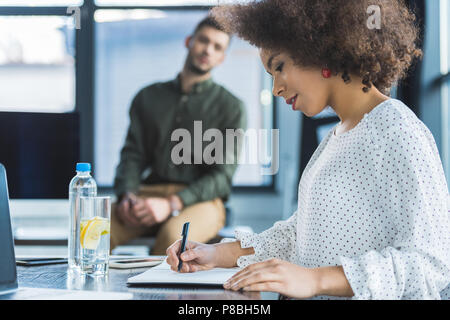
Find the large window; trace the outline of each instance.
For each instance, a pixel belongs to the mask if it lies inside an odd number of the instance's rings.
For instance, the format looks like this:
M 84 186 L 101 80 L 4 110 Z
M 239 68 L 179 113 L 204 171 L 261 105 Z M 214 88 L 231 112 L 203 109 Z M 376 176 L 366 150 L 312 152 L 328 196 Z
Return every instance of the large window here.
M 182 6 L 199 5 L 210 6 L 219 4 L 232 3 L 238 1 L 234 0 L 95 0 L 95 3 L 100 6 Z M 240 3 L 247 2 L 251 0 L 239 0 Z
M 25 6 L 29 7 L 48 6 L 80 6 L 83 4 L 83 0 L 2 0 L 1 2 L 1 6 Z
M 196 25 L 207 13 L 209 7 L 219 2 L 211 0 L 162 0 L 1 0 L 0 5 L 0 73 L 0 111 L 66 113 L 76 110 L 80 120 L 80 160 L 94 163 L 94 175 L 100 187 L 111 188 L 129 123 L 128 111 L 133 97 L 139 89 L 154 82 L 173 79 L 182 68 L 186 53 L 183 43 L 186 36 L 190 35 Z M 237 38 L 233 38 L 224 64 L 213 71 L 213 79 L 243 100 L 247 109 L 247 128 L 269 130 L 274 128 L 274 112 L 270 77 L 266 74 L 258 56 L 258 50 Z M 233 181 L 233 186 L 256 187 L 274 187 L 274 176 L 267 174 L 270 159 L 272 146 L 269 133 L 268 148 L 264 158 L 264 162 L 239 166 Z M 244 152 L 255 153 L 259 151 L 252 149 Z M 235 0 L 226 0 L 219 3 L 231 2 Z M 260 145 L 249 145 L 254 148 Z
M 128 113 L 131 101 L 138 90 L 154 82 L 171 80 L 181 71 L 186 54 L 184 39 L 192 32 L 196 25 L 206 14 L 206 10 L 187 10 L 133 9 L 120 10 L 114 9 L 100 9 L 95 12 L 96 74 L 95 89 L 95 156 L 96 178 L 99 185 L 108 186 L 112 184 L 129 123 Z M 273 115 L 272 101 L 263 98 L 271 86 L 259 60 L 257 49 L 237 38 L 233 38 L 224 63 L 213 71 L 213 78 L 245 102 L 247 110 L 248 127 L 254 129 L 271 129 L 273 124 Z M 238 167 L 233 183 L 236 186 L 266 186 L 272 184 L 272 176 L 261 174 L 263 164 L 246 164 Z
M 0 86 L 1 90 L 0 101 L 0 111 L 65 112 L 75 109 L 75 30 L 72 18 L 61 16 L 47 16 L 6 16 L 0 17 Z

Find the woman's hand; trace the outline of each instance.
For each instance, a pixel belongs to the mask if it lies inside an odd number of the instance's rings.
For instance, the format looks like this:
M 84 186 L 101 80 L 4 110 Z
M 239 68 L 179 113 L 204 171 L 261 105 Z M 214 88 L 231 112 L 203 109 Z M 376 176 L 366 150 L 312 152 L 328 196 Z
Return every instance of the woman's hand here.
M 237 290 L 242 289 L 245 291 L 264 291 L 277 292 L 286 296 L 297 298 L 307 298 L 314 297 L 318 292 L 319 279 L 316 269 L 305 268 L 279 259 L 273 259 L 253 264 L 248 266 L 237 273 L 224 284 L 225 289 Z
M 191 241 L 187 241 L 186 244 L 185 251 L 181 255 L 181 259 L 183 262 L 180 272 L 194 272 L 202 270 L 206 270 L 211 269 L 217 266 L 217 247 L 213 245 L 204 244 L 196 242 Z M 178 271 L 178 267 L 179 261 L 178 256 L 180 249 L 181 244 L 181 240 L 178 240 L 166 250 L 167 257 L 168 255 L 167 262 L 173 271 Z

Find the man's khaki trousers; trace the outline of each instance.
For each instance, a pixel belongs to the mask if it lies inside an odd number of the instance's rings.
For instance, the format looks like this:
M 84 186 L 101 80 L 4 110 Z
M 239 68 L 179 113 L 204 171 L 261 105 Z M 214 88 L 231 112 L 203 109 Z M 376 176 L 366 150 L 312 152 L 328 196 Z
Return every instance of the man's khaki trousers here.
M 190 222 L 188 240 L 205 243 L 214 238 L 220 230 L 225 224 L 225 208 L 222 200 L 218 198 L 210 201 L 201 202 L 184 208 L 177 217 L 171 217 L 162 223 L 149 227 L 131 227 L 123 225 L 116 215 L 116 203 L 112 204 L 111 217 L 111 224 L 110 245 L 111 249 L 119 245 L 125 244 L 131 240 L 139 237 L 148 236 L 156 236 L 155 242 L 151 249 L 151 254 L 156 255 L 165 255 L 167 248 L 177 240 L 181 238 L 182 227 L 185 222 Z M 140 187 L 138 194 L 141 197 L 166 197 L 183 189 L 186 186 L 177 184 L 159 184 L 157 185 L 144 185 Z

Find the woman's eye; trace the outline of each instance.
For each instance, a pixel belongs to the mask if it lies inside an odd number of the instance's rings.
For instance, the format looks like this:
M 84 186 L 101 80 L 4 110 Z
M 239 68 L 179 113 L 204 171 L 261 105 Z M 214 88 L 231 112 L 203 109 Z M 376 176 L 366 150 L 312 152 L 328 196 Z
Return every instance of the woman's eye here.
M 284 63 L 280 63 L 276 69 L 276 71 L 281 72 L 283 69 Z

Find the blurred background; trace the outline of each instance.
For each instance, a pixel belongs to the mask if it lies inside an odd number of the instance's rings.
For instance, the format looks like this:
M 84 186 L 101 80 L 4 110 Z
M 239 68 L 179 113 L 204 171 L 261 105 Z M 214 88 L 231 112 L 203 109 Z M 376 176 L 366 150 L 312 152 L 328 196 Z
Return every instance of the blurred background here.
M 0 161 L 7 169 L 16 242 L 28 246 L 45 243 L 59 245 L 64 243 L 67 230 L 68 206 L 68 185 L 75 172 L 75 164 L 80 161 L 92 163 L 94 176 L 99 186 L 99 193 L 112 195 L 112 183 L 129 122 L 128 112 L 132 98 L 139 89 L 153 82 L 173 79 L 182 68 L 185 56 L 184 39 L 191 34 L 195 26 L 218 1 L 144 0 L 0 0 Z M 256 232 L 266 229 L 278 220 L 288 218 L 296 210 L 298 184 L 303 170 L 316 147 L 327 133 L 339 120 L 330 108 L 312 119 L 293 111 L 282 99 L 274 98 L 271 92 L 271 79 L 263 68 L 256 49 L 234 36 L 224 64 L 213 71 L 213 78 L 245 102 L 249 129 L 279 129 L 278 170 L 275 175 L 261 175 L 261 170 L 274 162 L 239 167 L 234 178 L 232 195 L 227 205 L 230 209 L 227 227 L 244 226 Z M 403 100 L 431 130 L 438 146 L 448 181 L 450 176 L 450 116 L 449 111 L 450 21 L 450 0 L 405 0 L 415 11 L 422 30 L 422 44 L 425 54 L 424 59 L 411 70 L 407 79 L 392 89 L 392 96 Z

